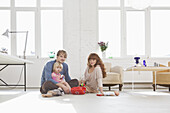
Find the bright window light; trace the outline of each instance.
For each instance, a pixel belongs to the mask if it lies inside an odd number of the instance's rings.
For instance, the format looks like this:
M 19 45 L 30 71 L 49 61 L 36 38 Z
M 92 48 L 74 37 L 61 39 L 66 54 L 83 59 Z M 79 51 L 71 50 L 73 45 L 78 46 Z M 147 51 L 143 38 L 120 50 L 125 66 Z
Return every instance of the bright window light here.
M 150 5 L 154 7 L 155 6 L 159 7 L 159 6 L 163 7 L 167 7 L 168 6 L 169 8 L 170 4 L 170 0 L 153 0 L 152 4 Z
M 7 30 L 5 29 L 9 29 L 10 27 L 10 11 L 4 10 L 0 10 L 1 19 L 0 24 L 1 25 L 0 32 L 0 51 L 2 47 L 3 48 L 9 49 L 8 50 L 8 54 L 11 54 L 11 39 L 6 37 L 7 36 L 3 36 L 2 33 L 3 33 Z
M 16 17 L 17 15 L 17 31 L 28 31 L 27 47 L 26 48 L 26 55 L 33 56 L 35 55 L 35 13 L 33 12 L 18 11 Z M 22 56 L 23 56 L 23 53 L 25 45 L 26 34 L 24 33 L 16 33 L 17 37 L 17 55 Z
M 10 7 L 10 0 L 0 0 L 0 7 Z
M 109 7 L 118 6 L 116 7 L 120 6 L 120 0 L 98 0 L 99 7 Z
M 106 51 L 106 57 L 120 57 L 120 11 L 118 10 L 114 11 L 116 10 L 99 10 L 99 41 L 109 42 L 108 45 L 108 47 Z
M 63 11 L 57 10 L 59 11 L 54 11 L 42 10 L 41 13 L 41 39 L 42 37 L 41 42 L 41 54 L 42 52 L 41 56 L 44 57 L 48 57 L 49 52 L 53 52 L 52 51 L 56 52 L 60 49 L 63 49 Z
M 168 10 L 153 10 L 155 11 L 151 11 L 151 56 L 154 57 L 168 57 L 166 56 L 170 57 L 170 48 L 169 44 L 170 40 L 170 11 Z
M 15 0 L 15 6 L 18 7 L 36 7 L 36 1 L 38 0 Z
M 62 7 L 63 5 L 63 0 L 41 0 L 41 7 Z
M 127 55 L 145 55 L 145 15 L 143 11 L 131 11 L 127 12 Z

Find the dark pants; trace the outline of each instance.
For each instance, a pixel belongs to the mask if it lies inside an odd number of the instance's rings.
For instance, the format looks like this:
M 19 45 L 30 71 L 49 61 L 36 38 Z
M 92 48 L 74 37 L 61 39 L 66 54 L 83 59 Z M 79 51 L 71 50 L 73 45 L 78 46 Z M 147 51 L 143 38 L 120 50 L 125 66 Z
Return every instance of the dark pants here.
M 59 87 L 57 85 L 50 81 L 45 81 L 47 82 L 44 82 L 40 89 L 40 91 L 42 94 L 46 94 L 49 90 L 58 89 Z M 79 83 L 77 79 L 73 79 L 69 81 L 68 83 L 72 89 L 72 87 L 76 87 L 80 84 Z

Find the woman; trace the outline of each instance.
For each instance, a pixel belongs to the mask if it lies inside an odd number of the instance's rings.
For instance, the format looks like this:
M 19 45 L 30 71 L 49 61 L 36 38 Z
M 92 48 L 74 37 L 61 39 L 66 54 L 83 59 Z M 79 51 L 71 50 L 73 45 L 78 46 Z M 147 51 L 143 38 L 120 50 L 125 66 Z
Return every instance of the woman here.
M 106 77 L 106 73 L 103 62 L 102 61 L 99 56 L 95 53 L 91 53 L 88 58 L 88 61 L 86 71 L 85 71 L 83 80 L 80 81 L 80 83 L 84 83 L 82 84 L 86 83 L 86 91 L 90 93 L 98 93 L 98 88 L 101 94 L 102 93 L 103 95 L 103 89 L 102 78 Z M 115 91 L 115 95 L 118 95 L 119 93 Z

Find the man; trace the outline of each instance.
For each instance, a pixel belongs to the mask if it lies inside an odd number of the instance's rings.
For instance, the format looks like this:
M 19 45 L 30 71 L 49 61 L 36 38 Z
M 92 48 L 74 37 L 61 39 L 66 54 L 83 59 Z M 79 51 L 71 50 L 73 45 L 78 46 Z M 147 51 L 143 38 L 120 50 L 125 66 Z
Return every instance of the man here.
M 71 88 L 73 87 L 77 87 L 79 84 L 77 79 L 72 79 L 71 81 L 71 79 L 68 72 L 68 65 L 65 63 L 64 63 L 67 57 L 67 55 L 66 51 L 62 50 L 59 50 L 57 54 L 57 56 L 56 60 L 50 61 L 45 65 L 43 71 L 41 79 L 41 86 L 40 91 L 42 94 L 46 94 L 49 90 L 53 90 L 58 88 L 60 86 L 57 86 L 58 81 L 57 83 L 54 79 L 53 81 L 51 74 L 52 74 L 53 66 L 53 64 L 56 62 L 62 63 L 63 67 L 62 72 L 61 70 L 60 74 L 65 76 L 66 83 L 67 81 Z

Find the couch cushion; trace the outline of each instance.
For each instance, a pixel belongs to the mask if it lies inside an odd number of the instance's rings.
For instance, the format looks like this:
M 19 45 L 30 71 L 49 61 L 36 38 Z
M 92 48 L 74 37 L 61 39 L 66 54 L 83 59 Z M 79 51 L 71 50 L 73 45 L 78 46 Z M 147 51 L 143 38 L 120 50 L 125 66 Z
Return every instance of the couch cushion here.
M 170 72 L 159 72 L 161 73 L 157 73 L 156 78 L 156 83 L 159 84 L 170 84 Z M 153 75 L 153 85 L 155 82 L 155 75 Z
M 111 67 L 111 63 L 104 63 L 105 69 L 106 67 L 106 72 L 110 72 Z
M 119 73 L 109 72 L 108 72 L 106 77 L 104 78 L 103 79 L 103 84 L 119 84 L 123 82 L 120 80 L 120 74 Z

